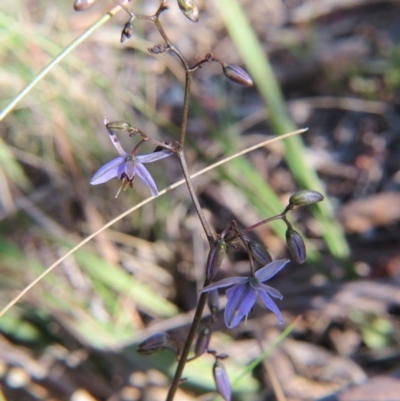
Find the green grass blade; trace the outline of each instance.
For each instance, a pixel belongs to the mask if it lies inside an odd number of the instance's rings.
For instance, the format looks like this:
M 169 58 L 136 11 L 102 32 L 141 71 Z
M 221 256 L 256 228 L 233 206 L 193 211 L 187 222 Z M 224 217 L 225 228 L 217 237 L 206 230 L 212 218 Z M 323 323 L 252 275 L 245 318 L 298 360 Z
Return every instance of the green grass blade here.
M 36 85 L 39 82 L 58 64 L 73 50 L 83 42 L 94 32 L 112 18 L 120 9 L 120 6 L 114 8 L 104 15 L 87 29 L 80 35 L 74 40 L 45 67 L 12 99 L 0 113 L 0 121 L 2 121 L 14 108 Z

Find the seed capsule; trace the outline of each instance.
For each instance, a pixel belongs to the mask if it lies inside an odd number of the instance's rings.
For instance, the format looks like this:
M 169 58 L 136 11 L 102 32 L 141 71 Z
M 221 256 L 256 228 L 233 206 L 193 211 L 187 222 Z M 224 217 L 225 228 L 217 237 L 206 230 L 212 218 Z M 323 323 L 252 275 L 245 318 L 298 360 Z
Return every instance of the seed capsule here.
M 253 86 L 253 82 L 249 74 L 240 67 L 236 65 L 232 65 L 224 64 L 223 67 L 223 72 L 226 77 L 227 77 L 231 80 L 241 85 L 249 87 Z
M 187 18 L 193 22 L 198 22 L 199 18 L 199 13 L 198 8 L 194 0 L 178 0 L 178 5 L 182 12 Z
M 298 232 L 292 229 L 288 229 L 286 232 L 286 242 L 289 250 L 292 256 L 297 263 L 301 264 L 305 262 L 306 256 L 306 248 L 304 242 L 302 238 Z
M 289 203 L 295 206 L 305 206 L 313 204 L 321 201 L 325 198 L 324 197 L 323 195 L 316 191 L 310 190 L 303 190 L 293 194 L 289 199 Z

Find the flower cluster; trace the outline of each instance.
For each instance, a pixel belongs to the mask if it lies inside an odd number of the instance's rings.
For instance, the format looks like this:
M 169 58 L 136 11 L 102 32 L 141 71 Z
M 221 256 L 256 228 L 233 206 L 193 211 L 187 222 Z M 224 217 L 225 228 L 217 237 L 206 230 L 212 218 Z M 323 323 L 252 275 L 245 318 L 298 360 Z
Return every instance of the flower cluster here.
M 301 234 L 294 229 L 287 216 L 293 208 L 311 205 L 323 200 L 323 196 L 316 191 L 304 190 L 293 194 L 283 212 L 258 222 L 240 231 L 235 220 L 218 235 L 213 233 L 201 208 L 188 169 L 184 150 L 192 74 L 205 64 L 215 62 L 220 64 L 223 73 L 229 80 L 246 87 L 253 86 L 253 80 L 240 66 L 227 64 L 209 53 L 202 58 L 198 58 L 194 64 L 190 64 L 175 46 L 170 41 L 159 20 L 160 15 L 168 9 L 167 0 L 160 0 L 158 9 L 153 16 L 136 14 L 118 0 L 113 0 L 130 15 L 122 30 L 121 43 L 134 35 L 133 24 L 136 19 L 140 19 L 153 22 L 165 43 L 155 45 L 147 50 L 154 55 L 169 52 L 179 59 L 186 74 L 183 110 L 180 136 L 175 147 L 149 138 L 138 129 L 123 121 L 104 122 L 112 143 L 120 155 L 99 168 L 90 181 L 92 185 L 102 184 L 116 177 L 121 181 L 120 191 L 133 186 L 133 181 L 136 176 L 143 182 L 153 197 L 158 195 L 157 186 L 144 164 L 160 160 L 173 154 L 177 155 L 192 200 L 198 216 L 210 245 L 205 271 L 205 282 L 190 331 L 184 345 L 169 333 L 155 333 L 141 343 L 138 348 L 138 352 L 147 355 L 166 350 L 171 352 L 175 355 L 178 365 L 167 399 L 171 401 L 181 381 L 181 376 L 185 364 L 207 352 L 214 355 L 213 373 L 216 389 L 225 401 L 231 401 L 231 390 L 228 376 L 222 361 L 229 356 L 208 349 L 212 333 L 212 326 L 218 318 L 219 304 L 218 289 L 230 287 L 226 291 L 227 302 L 224 314 L 225 325 L 229 328 L 234 328 L 249 315 L 257 301 L 261 301 L 264 306 L 275 314 L 279 324 L 283 323 L 282 315 L 274 299 L 283 300 L 280 291 L 264 283 L 274 276 L 288 264 L 289 259 L 273 260 L 265 245 L 250 238 L 247 233 L 262 225 L 278 220 L 286 224 L 286 244 L 294 260 L 300 264 L 306 261 L 306 246 Z M 248 255 L 249 263 L 249 273 L 246 277 L 239 276 L 227 278 L 216 282 L 212 282 L 224 260 L 229 246 L 235 247 L 240 240 Z M 199 11 L 195 0 L 177 0 L 178 5 L 183 14 L 192 22 L 199 21 Z M 140 134 L 141 139 L 129 154 L 122 147 L 115 132 L 127 132 L 130 136 Z M 153 153 L 138 155 L 140 147 L 145 143 L 152 143 L 158 145 Z M 75 0 L 75 9 L 80 10 L 87 8 L 97 0 Z M 206 302 L 205 296 L 212 315 L 206 319 L 200 319 Z M 257 261 L 262 268 L 256 270 L 254 265 Z

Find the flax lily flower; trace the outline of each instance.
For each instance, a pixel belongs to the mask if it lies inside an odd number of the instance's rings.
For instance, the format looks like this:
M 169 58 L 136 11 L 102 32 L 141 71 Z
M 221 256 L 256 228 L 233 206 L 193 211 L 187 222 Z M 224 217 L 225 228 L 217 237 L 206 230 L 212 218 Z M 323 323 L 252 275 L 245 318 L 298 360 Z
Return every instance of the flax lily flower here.
M 244 317 L 248 315 L 255 303 L 258 297 L 260 297 L 264 305 L 276 315 L 280 325 L 283 322 L 281 313 L 271 297 L 280 299 L 284 298 L 279 291 L 263 283 L 268 280 L 281 270 L 290 260 L 286 259 L 273 261 L 255 272 L 254 276 L 250 277 L 233 277 L 221 280 L 211 284 L 203 288 L 202 292 L 208 292 L 217 289 L 234 285 L 225 292 L 228 300 L 226 305 L 224 317 L 225 323 L 228 328 L 236 327 Z
M 103 165 L 93 176 L 90 182 L 91 185 L 96 185 L 104 183 L 116 177 L 122 181 L 120 189 L 115 197 L 117 197 L 121 189 L 125 190 L 128 186 L 132 187 L 133 178 L 134 179 L 136 175 L 147 187 L 149 189 L 152 196 L 157 196 L 158 192 L 157 187 L 152 177 L 144 165 L 144 163 L 148 163 L 160 160 L 173 154 L 173 152 L 165 149 L 148 154 L 142 155 L 131 154 L 124 151 L 115 133 L 108 129 L 110 139 L 120 155 L 120 156 Z M 104 122 L 105 126 L 108 122 L 105 118 Z

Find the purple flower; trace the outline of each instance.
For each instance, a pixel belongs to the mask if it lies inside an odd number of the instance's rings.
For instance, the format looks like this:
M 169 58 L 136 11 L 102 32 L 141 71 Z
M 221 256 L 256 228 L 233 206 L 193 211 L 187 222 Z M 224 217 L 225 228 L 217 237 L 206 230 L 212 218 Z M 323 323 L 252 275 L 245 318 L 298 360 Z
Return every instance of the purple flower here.
M 226 326 L 230 328 L 237 326 L 244 317 L 247 316 L 257 300 L 258 295 L 266 307 L 272 311 L 277 317 L 280 325 L 283 322 L 281 314 L 278 308 L 271 297 L 282 299 L 283 297 L 279 291 L 262 283 L 268 280 L 281 270 L 289 261 L 288 258 L 271 262 L 262 268 L 256 271 L 254 277 L 233 277 L 221 280 L 215 283 L 209 285 L 203 288 L 202 292 L 208 292 L 220 288 L 228 287 L 232 285 L 234 286 L 226 291 L 226 295 L 228 300 L 226 305 L 224 317 Z
M 137 156 L 133 154 L 126 153 L 122 147 L 116 135 L 112 131 L 108 129 L 110 139 L 120 155 L 120 156 L 103 165 L 93 176 L 90 182 L 91 185 L 97 185 L 106 182 L 115 177 L 116 177 L 122 181 L 121 188 L 125 189 L 129 184 L 132 188 L 132 182 L 136 175 L 149 189 L 152 196 L 157 196 L 158 192 L 155 182 L 148 171 L 143 164 L 153 162 L 169 156 L 173 154 L 173 152 L 165 149 L 149 154 Z M 105 124 L 109 123 L 105 118 L 104 123 Z

